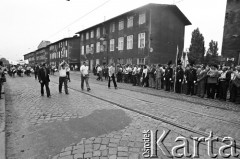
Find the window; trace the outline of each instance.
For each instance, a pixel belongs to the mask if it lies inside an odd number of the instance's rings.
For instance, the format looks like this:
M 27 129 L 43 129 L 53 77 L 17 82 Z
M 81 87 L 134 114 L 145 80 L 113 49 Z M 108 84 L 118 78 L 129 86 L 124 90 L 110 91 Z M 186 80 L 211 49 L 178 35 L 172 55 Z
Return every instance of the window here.
M 145 64 L 145 58 L 138 58 L 137 61 L 138 66 L 140 64 Z
M 100 60 L 98 59 L 96 59 L 96 65 L 100 64 Z
M 138 48 L 144 48 L 145 46 L 145 33 L 139 33 L 138 36 Z
M 97 42 L 96 45 L 96 53 L 99 53 L 100 51 L 100 42 Z
M 145 13 L 141 14 L 139 16 L 139 24 L 144 24 L 146 21 L 146 17 Z
M 92 38 L 94 38 L 94 31 L 92 29 L 90 36 Z
M 119 64 L 123 64 L 124 63 L 124 59 L 119 59 L 121 58 L 117 59 L 117 63 Z
M 115 32 L 115 23 L 112 23 L 110 28 L 110 32 Z
M 127 22 L 127 26 L 128 28 L 133 27 L 133 16 L 132 16 L 128 18 Z
M 125 29 L 124 28 L 124 21 L 119 21 L 119 30 Z
M 86 40 L 90 39 L 89 38 L 89 33 L 87 31 L 86 36 Z
M 84 41 L 84 36 L 85 35 L 81 34 L 81 41 Z
M 100 28 L 98 26 L 96 33 L 96 37 L 99 38 L 100 38 Z
M 119 37 L 118 40 L 118 50 L 123 50 L 124 46 L 124 38 L 123 37 Z
M 106 29 L 107 28 L 103 27 L 103 35 L 107 34 L 106 33 Z
M 128 58 L 127 60 L 126 58 L 126 64 L 128 64 L 132 65 L 132 58 Z
M 94 51 L 94 44 L 91 44 L 90 50 L 90 54 L 91 52 L 93 55 Z
M 133 35 L 129 35 L 131 36 L 127 36 L 127 50 L 132 49 L 133 49 Z
M 86 45 L 86 54 L 90 53 L 89 52 L 89 45 Z
M 114 51 L 114 39 L 111 39 L 110 42 L 110 51 Z
M 84 46 L 82 46 L 81 49 L 81 54 L 84 55 Z

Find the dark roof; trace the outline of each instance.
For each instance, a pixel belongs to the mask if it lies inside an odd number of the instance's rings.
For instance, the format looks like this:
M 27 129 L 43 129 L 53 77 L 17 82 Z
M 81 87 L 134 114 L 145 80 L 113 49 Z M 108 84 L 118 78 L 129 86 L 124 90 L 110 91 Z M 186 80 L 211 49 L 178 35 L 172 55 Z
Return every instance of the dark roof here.
M 83 32 L 87 30 L 90 30 L 95 27 L 103 24 L 104 23 L 109 22 L 114 19 L 125 15 L 131 13 L 135 11 L 141 10 L 146 8 L 157 7 L 166 7 L 170 9 L 175 13 L 184 21 L 185 25 L 191 25 L 191 23 L 187 18 L 180 10 L 176 5 L 160 4 L 151 3 L 147 4 L 138 8 L 132 10 L 119 15 L 108 20 L 97 24 L 88 28 L 82 30 L 74 34 L 81 34 L 79 33 Z

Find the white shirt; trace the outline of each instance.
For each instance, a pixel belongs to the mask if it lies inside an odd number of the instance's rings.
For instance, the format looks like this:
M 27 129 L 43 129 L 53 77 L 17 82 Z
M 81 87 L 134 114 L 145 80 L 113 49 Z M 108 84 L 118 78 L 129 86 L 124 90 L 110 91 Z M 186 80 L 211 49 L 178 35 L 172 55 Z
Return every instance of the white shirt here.
M 62 66 L 59 71 L 60 78 L 61 77 L 66 77 L 66 75 L 67 69 L 65 67 L 63 70 Z
M 115 68 L 112 66 L 110 66 L 109 69 L 109 74 L 110 78 L 114 73 L 115 75 Z
M 80 71 L 82 75 L 87 75 L 88 73 L 88 66 L 81 65 L 83 66 L 80 67 Z
M 102 72 L 102 68 L 99 66 L 97 69 L 98 74 L 101 70 Z
M 143 69 L 143 75 L 144 73 L 146 78 L 147 76 L 148 69 L 146 68 L 147 69 Z

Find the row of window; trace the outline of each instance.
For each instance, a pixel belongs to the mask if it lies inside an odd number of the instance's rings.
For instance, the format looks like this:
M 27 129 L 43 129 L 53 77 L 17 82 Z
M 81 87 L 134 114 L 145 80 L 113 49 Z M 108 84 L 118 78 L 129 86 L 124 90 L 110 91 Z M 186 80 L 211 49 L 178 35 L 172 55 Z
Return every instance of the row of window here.
M 117 59 L 117 61 L 113 60 L 115 59 L 110 58 L 108 62 L 109 62 L 109 64 L 117 62 L 117 64 L 131 64 L 132 66 L 133 62 L 133 59 L 132 58 L 122 59 Z M 138 64 L 142 65 L 145 64 L 145 58 L 137 58 L 137 64 L 140 65 Z M 96 65 L 100 64 L 100 59 L 96 59 L 96 64 L 95 62 Z M 91 60 L 90 63 L 92 62 L 92 63 L 95 61 Z
M 139 25 L 144 24 L 146 21 L 146 15 L 144 12 L 143 14 L 139 14 Z M 134 20 L 133 16 L 131 16 L 127 18 L 127 28 L 129 28 L 133 27 L 133 18 Z M 94 31 L 93 29 L 90 33 L 90 35 L 88 31 L 85 35 L 86 36 L 86 40 L 88 40 L 90 38 L 94 38 Z M 123 30 L 124 28 L 124 20 L 120 20 L 118 23 L 118 30 Z M 115 24 L 114 22 L 110 24 L 110 32 L 115 32 Z M 96 30 L 96 37 L 99 38 L 100 38 L 100 28 L 99 26 Z M 103 29 L 103 35 L 107 34 L 106 33 L 106 29 L 104 27 Z M 85 40 L 84 39 L 84 37 L 82 34 L 81 36 L 81 41 Z
M 138 36 L 138 48 L 144 48 L 145 46 L 145 33 L 139 33 Z M 96 53 L 99 53 L 101 51 L 106 51 L 106 41 L 104 41 L 102 46 L 99 41 L 98 43 L 97 41 L 96 46 Z M 133 35 L 129 35 L 128 37 L 127 35 L 127 50 L 133 49 Z M 119 37 L 118 40 L 118 44 L 117 48 L 119 51 L 124 50 L 124 37 Z M 86 54 L 90 53 L 94 53 L 94 44 L 90 44 L 92 45 L 86 45 Z M 110 52 L 115 50 L 115 39 L 110 39 L 109 44 L 110 42 L 109 50 L 110 48 Z M 82 46 L 81 50 L 81 54 L 84 55 L 85 53 L 85 46 Z
M 68 56 L 67 51 L 66 49 L 65 51 L 59 52 L 55 52 L 50 54 L 50 59 L 54 59 L 63 57 L 67 57 Z

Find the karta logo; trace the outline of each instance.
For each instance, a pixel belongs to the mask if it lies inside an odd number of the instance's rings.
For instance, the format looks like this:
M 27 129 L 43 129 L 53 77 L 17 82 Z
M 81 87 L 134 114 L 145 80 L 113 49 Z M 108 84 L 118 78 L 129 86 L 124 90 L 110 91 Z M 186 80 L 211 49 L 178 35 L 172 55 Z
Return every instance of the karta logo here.
M 177 145 L 173 146 L 170 151 L 167 148 L 164 144 L 164 140 L 168 135 L 170 132 L 170 130 L 165 131 L 164 129 L 162 133 L 159 137 L 159 135 L 158 130 L 154 131 L 150 130 L 144 130 L 143 133 L 144 146 L 143 153 L 143 157 L 148 158 L 158 158 L 157 150 L 160 149 L 163 155 L 168 157 L 171 158 L 175 157 L 178 158 L 186 157 L 191 158 L 199 158 L 199 149 L 200 143 L 206 143 L 208 156 L 212 158 L 214 158 L 218 157 L 218 155 L 224 158 L 235 157 L 237 158 L 239 155 L 236 151 L 236 141 L 231 137 L 225 137 L 221 140 L 217 137 L 213 137 L 213 135 L 212 130 L 207 138 L 203 137 L 192 137 L 191 141 L 193 146 L 192 149 L 192 154 L 189 152 L 190 148 L 188 139 L 182 136 L 177 137 L 174 142 L 179 145 Z M 218 148 L 218 154 L 217 154 L 213 152 L 213 148 L 214 142 L 221 142 L 222 146 Z M 183 149 L 182 153 L 178 152 Z M 202 154 L 200 155 L 204 155 L 206 154 Z M 226 151 L 229 150 L 228 152 Z

